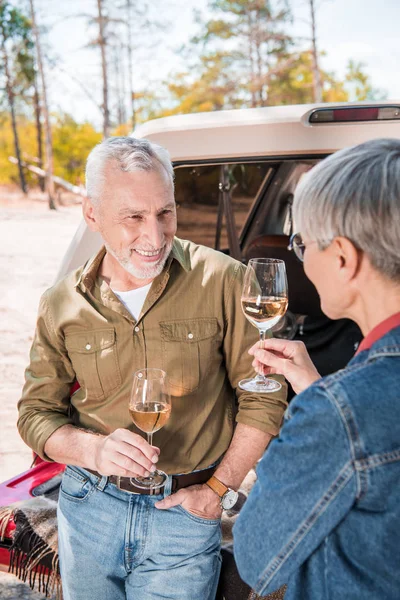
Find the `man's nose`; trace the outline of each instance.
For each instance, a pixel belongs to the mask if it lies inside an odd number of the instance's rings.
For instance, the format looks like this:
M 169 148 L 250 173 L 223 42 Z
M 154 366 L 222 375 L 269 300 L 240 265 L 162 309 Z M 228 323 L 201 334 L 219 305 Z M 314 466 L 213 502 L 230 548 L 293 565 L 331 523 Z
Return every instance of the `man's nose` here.
M 154 249 L 158 249 L 162 247 L 164 242 L 164 234 L 162 225 L 158 218 L 152 218 L 147 220 L 143 233 L 146 240 Z

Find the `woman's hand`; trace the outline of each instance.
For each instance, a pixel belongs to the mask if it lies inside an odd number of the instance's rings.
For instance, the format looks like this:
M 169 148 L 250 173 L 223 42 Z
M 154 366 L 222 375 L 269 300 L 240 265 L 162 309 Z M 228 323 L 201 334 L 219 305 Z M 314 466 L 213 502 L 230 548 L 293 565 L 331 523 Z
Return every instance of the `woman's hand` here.
M 254 355 L 253 366 L 258 373 L 267 375 L 274 374 L 282 374 L 290 383 L 297 394 L 304 390 L 321 377 L 310 358 L 303 342 L 297 341 L 288 341 L 281 339 L 273 338 L 258 342 L 249 350 L 249 354 Z

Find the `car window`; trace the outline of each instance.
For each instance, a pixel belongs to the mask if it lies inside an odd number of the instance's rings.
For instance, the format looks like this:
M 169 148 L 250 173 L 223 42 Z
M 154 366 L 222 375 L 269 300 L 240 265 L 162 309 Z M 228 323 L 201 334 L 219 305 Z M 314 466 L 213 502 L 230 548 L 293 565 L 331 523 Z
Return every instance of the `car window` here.
M 221 187 L 229 194 L 235 222 L 237 236 L 239 237 L 252 206 L 258 195 L 265 185 L 271 171 L 271 166 L 264 162 L 241 162 L 206 165 L 186 166 L 175 167 L 175 194 L 177 205 L 178 228 L 177 233 L 178 237 L 216 248 L 216 239 L 219 208 L 222 211 L 223 194 Z M 229 248 L 225 214 L 222 219 L 218 247 L 222 249 Z

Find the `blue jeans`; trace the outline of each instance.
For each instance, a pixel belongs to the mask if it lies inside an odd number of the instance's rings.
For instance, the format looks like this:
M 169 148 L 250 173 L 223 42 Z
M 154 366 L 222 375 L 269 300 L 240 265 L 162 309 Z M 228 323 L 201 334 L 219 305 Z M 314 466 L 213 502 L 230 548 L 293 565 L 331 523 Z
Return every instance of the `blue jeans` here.
M 208 520 L 192 515 L 179 506 L 166 510 L 157 510 L 153 504 L 163 496 L 134 495 L 120 490 L 114 485 L 107 482 L 107 476 L 100 479 L 79 467 L 67 467 L 62 480 L 58 510 L 59 551 L 64 600 L 214 600 L 220 572 L 220 553 L 221 531 L 220 520 Z M 170 479 L 164 495 L 169 495 Z

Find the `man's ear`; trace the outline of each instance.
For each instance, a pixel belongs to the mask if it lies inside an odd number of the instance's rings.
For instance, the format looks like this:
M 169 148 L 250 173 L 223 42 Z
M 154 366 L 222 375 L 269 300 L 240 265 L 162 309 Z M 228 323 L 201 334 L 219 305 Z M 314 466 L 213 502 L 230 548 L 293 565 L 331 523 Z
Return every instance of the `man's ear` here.
M 360 252 L 348 238 L 342 237 L 338 237 L 333 240 L 333 250 L 339 263 L 339 272 L 344 281 L 348 282 L 355 278 L 360 270 L 362 259 L 362 255 Z
M 90 198 L 85 197 L 82 202 L 82 206 L 83 216 L 88 226 L 91 231 L 99 231 L 98 220 L 98 210 L 96 210 Z

